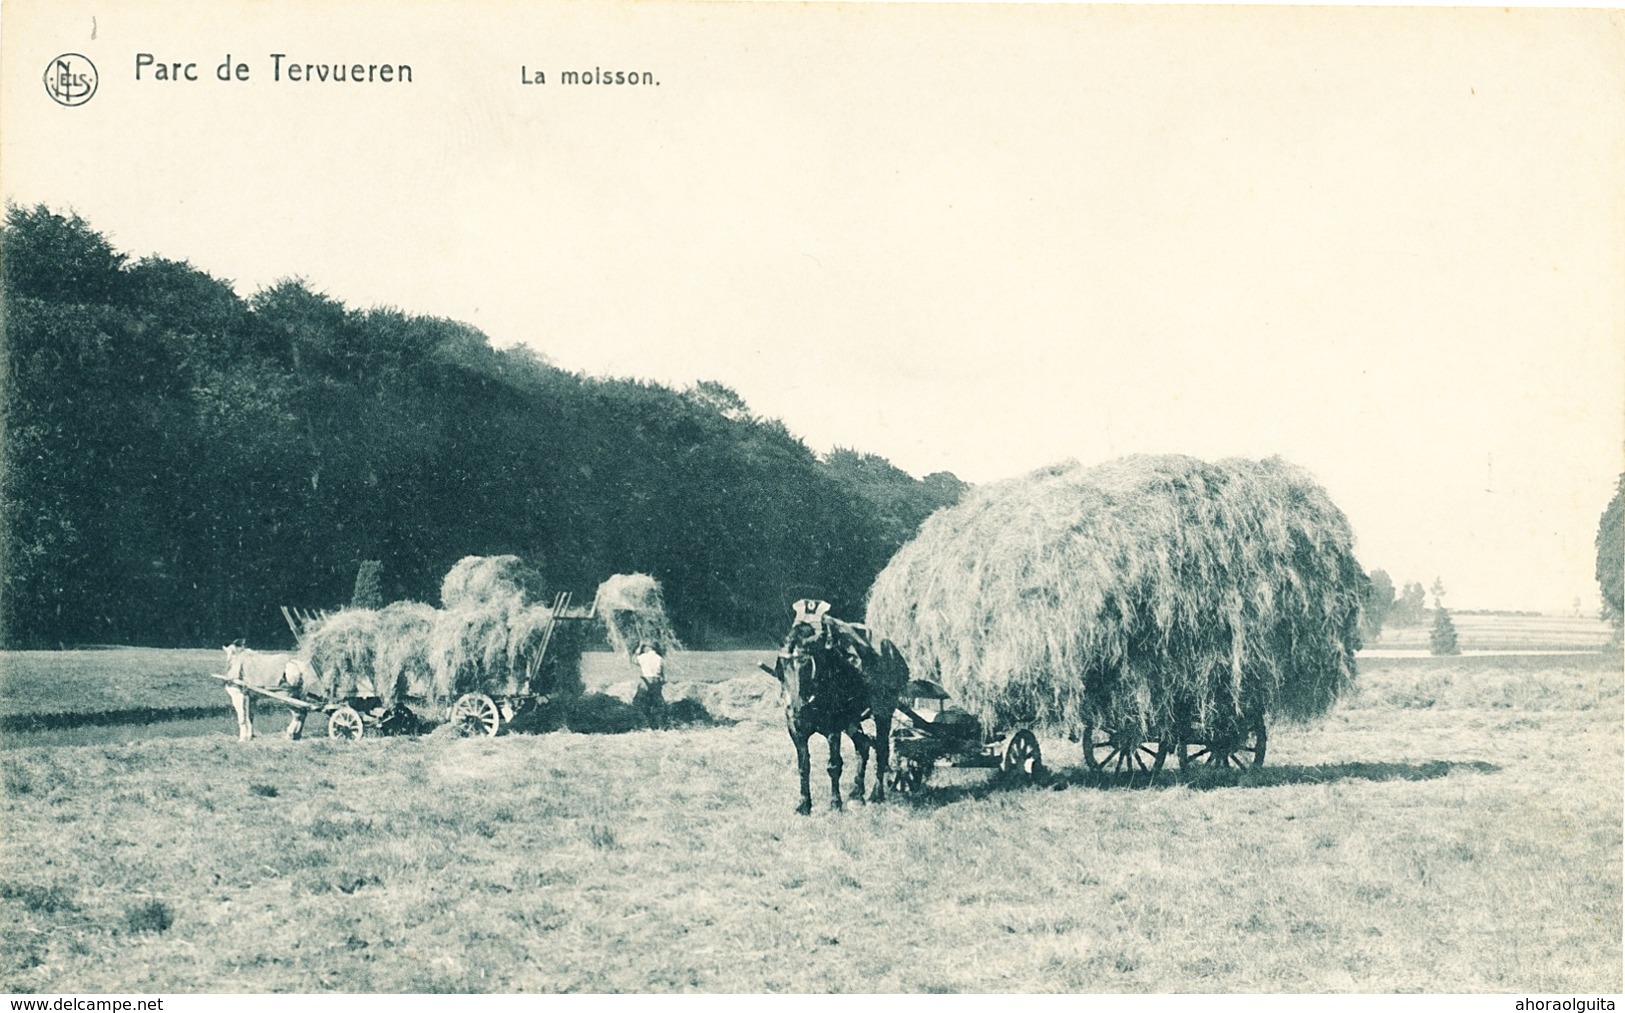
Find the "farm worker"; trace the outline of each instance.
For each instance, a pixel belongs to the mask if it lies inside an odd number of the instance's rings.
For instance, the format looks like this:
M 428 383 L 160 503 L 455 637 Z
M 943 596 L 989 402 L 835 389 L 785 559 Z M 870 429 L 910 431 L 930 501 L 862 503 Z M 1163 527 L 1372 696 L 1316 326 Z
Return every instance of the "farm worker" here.
M 634 705 L 642 710 L 650 727 L 665 727 L 665 704 L 663 693 L 664 660 L 662 654 L 646 641 L 639 643 L 635 658 L 641 673 L 640 686 L 634 698 Z

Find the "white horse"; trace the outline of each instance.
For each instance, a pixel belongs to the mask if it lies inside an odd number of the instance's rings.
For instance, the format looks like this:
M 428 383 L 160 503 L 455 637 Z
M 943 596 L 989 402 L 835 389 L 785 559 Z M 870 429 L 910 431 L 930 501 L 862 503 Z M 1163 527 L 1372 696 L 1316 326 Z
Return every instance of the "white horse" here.
M 287 653 L 267 653 L 246 649 L 240 642 L 223 647 L 227 660 L 227 678 L 253 686 L 288 694 L 297 695 L 307 679 L 314 680 L 314 674 L 306 663 Z M 253 737 L 253 693 L 228 682 L 225 687 L 237 717 L 240 740 L 247 741 Z M 289 739 L 298 739 L 302 733 L 307 710 L 290 707 L 290 723 L 285 733 Z

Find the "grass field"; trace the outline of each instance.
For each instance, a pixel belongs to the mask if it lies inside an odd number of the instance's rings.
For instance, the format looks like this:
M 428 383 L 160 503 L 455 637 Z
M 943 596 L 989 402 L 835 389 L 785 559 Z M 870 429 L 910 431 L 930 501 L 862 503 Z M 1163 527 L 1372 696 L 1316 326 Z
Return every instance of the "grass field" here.
M 1 754 L 0 988 L 16 991 L 955 991 L 1371 991 L 1618 992 L 1621 988 L 1621 666 L 1618 654 L 1559 658 L 1386 659 L 1361 665 L 1361 690 L 1318 726 L 1272 728 L 1269 766 L 1256 774 L 1194 783 L 1098 783 L 1082 772 L 1077 746 L 1045 739 L 1054 782 L 1038 789 L 1004 785 L 980 771 L 940 770 L 922 798 L 795 817 L 794 759 L 771 702 L 747 675 L 716 690 L 738 698 L 737 725 L 685 731 L 290 743 L 270 736 L 243 746 L 223 735 L 100 746 L 20 748 Z M 689 659 L 719 678 L 757 655 Z
M 75 717 L 124 712 L 184 712 L 201 709 L 227 711 L 228 705 L 220 683 L 207 676 L 226 669 L 221 650 L 169 650 L 121 647 L 89 650 L 0 652 L 0 727 L 29 725 L 32 718 L 59 717 L 72 724 Z M 753 672 L 758 661 L 771 660 L 773 651 L 682 652 L 670 660 L 668 682 L 716 683 Z M 582 679 L 590 691 L 637 679 L 637 669 L 621 657 L 604 651 L 583 654 Z
M 1612 641 L 1613 631 L 1609 624 L 1596 618 L 1537 615 L 1452 613 L 1451 620 L 1457 631 L 1459 646 L 1463 651 L 1548 650 L 1596 650 L 1604 648 Z M 1428 649 L 1430 643 L 1431 619 L 1420 626 L 1384 628 L 1380 637 L 1367 644 L 1368 648 L 1383 650 L 1406 649 Z

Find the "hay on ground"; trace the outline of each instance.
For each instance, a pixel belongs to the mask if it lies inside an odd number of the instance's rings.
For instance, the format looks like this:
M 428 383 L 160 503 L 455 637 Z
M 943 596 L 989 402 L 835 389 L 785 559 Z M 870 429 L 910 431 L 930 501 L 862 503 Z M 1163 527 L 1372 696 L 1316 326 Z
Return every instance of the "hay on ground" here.
M 634 658 L 640 643 L 646 643 L 665 656 L 682 649 L 666 613 L 661 585 L 655 578 L 646 574 L 614 574 L 599 586 L 595 598 L 595 608 L 604 622 L 608 639 L 613 649 L 627 658 Z
M 500 603 L 507 607 L 522 607 L 543 599 L 545 590 L 539 570 L 513 555 L 494 556 L 467 556 L 454 565 L 443 580 L 441 588 L 442 605 L 449 610 L 490 605 Z
M 1261 716 L 1302 722 L 1324 713 L 1352 683 L 1366 577 L 1354 558 L 1349 522 L 1308 473 L 1278 458 L 1208 463 L 1182 456 L 1137 456 L 1093 467 L 1068 463 L 979 489 L 958 506 L 935 513 L 882 571 L 870 592 L 867 622 L 901 649 L 917 677 L 933 678 L 991 727 L 1030 723 L 1076 731 L 1086 724 L 1168 738 L 1192 721 L 1211 727 Z

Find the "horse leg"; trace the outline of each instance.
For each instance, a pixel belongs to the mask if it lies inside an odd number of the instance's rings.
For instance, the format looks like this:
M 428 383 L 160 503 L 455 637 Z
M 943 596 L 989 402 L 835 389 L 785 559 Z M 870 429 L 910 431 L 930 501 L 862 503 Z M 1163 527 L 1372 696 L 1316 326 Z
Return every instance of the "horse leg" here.
M 882 802 L 885 798 L 884 784 L 890 761 L 890 728 L 893 716 L 889 713 L 883 714 L 877 709 L 874 717 L 875 727 L 874 745 L 876 756 L 876 776 L 871 801 Z
M 810 815 L 812 808 L 810 789 L 810 763 L 809 736 L 792 729 L 791 734 L 797 757 L 800 793 L 800 802 L 795 812 L 802 815 Z
M 306 717 L 305 711 L 289 708 L 290 722 L 286 732 L 287 738 L 291 740 L 298 740 L 301 736 Z
M 231 702 L 238 723 L 238 736 L 240 741 L 246 741 L 252 738 L 252 727 L 251 714 L 248 710 L 248 698 L 246 693 L 241 689 L 235 686 L 227 686 L 226 691 Z
M 829 746 L 829 759 L 827 769 L 831 784 L 831 807 L 838 810 L 843 809 L 843 803 L 840 792 L 840 781 L 842 769 L 842 734 L 841 730 L 837 730 L 826 736 Z
M 849 795 L 852 800 L 864 801 L 868 763 L 872 741 L 863 731 L 860 724 L 856 724 L 846 732 L 852 738 L 857 755 L 858 764 L 853 787 Z

